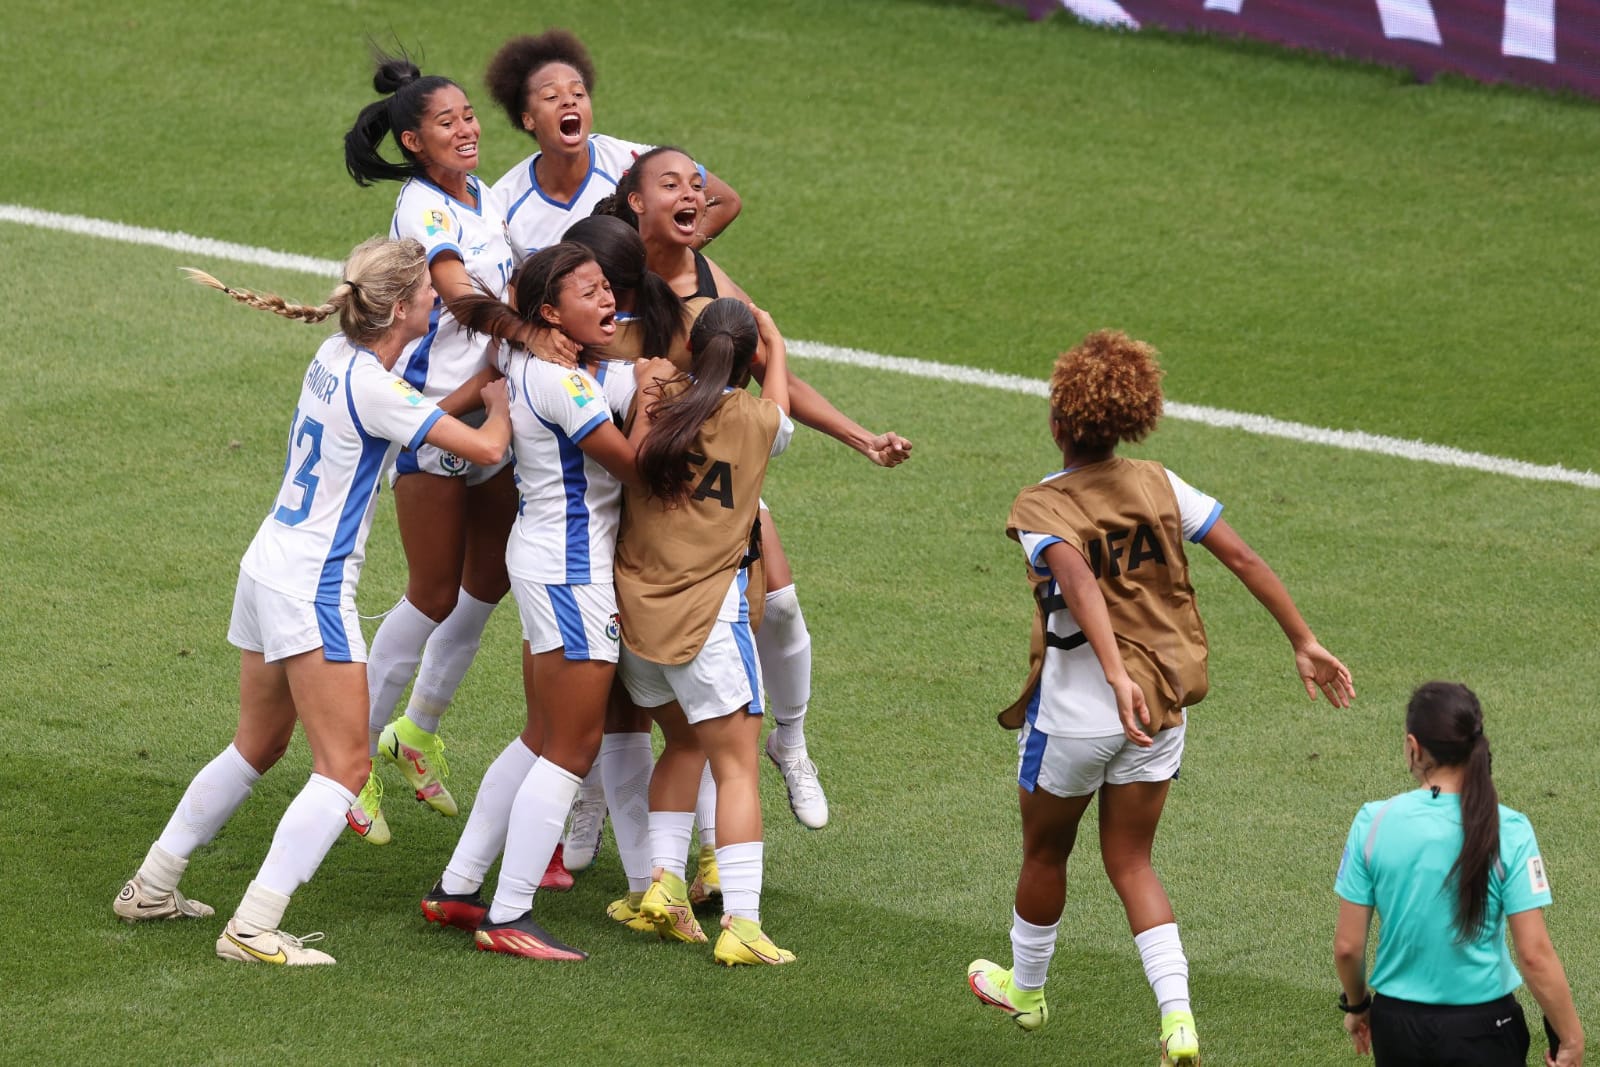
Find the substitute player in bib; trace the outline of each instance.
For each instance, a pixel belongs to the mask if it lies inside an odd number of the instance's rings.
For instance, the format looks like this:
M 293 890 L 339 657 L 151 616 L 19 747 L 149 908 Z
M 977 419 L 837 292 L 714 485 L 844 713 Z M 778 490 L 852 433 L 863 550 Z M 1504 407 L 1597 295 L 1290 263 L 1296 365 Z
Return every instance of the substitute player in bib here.
M 386 616 L 373 640 L 370 678 L 370 749 L 398 767 L 419 801 L 450 817 L 459 809 L 441 780 L 448 772 L 437 724 L 476 654 L 487 619 L 508 588 L 504 562 L 504 546 L 517 506 L 508 455 L 480 465 L 446 449 L 426 445 L 399 457 L 393 478 L 396 513 L 409 571 L 405 596 Z M 346 167 L 359 185 L 391 180 L 402 182 L 391 225 L 393 236 L 417 239 L 427 251 L 430 275 L 438 296 L 426 334 L 407 352 L 401 367 L 404 378 L 447 412 L 469 418 L 479 408 L 478 391 L 498 373 L 492 366 L 492 335 L 472 335 L 456 320 L 455 305 L 480 291 L 504 297 L 513 264 L 499 201 L 475 176 L 480 128 L 467 95 L 449 79 L 422 75 L 409 60 L 380 56 L 373 87 L 385 96 L 364 108 L 345 139 Z M 350 814 L 350 827 L 371 843 L 385 844 L 391 836 L 380 806 L 382 784 L 374 772 Z M 547 331 L 537 335 L 513 318 L 520 331 L 508 338 L 570 363 L 571 352 Z M 417 680 L 403 718 L 390 722 L 397 701 L 415 672 Z M 385 159 L 378 149 L 391 136 L 404 160 L 398 164 Z
M 634 447 L 612 421 L 625 416 L 633 398 L 635 372 L 653 382 L 667 362 L 606 363 L 587 359 L 574 369 L 561 368 L 514 349 L 506 364 L 520 500 L 518 518 L 507 548 L 507 563 L 523 624 L 527 724 L 486 773 L 464 835 L 440 881 L 421 903 L 428 920 L 473 928 L 478 949 L 541 959 L 582 960 L 586 954 L 551 937 L 532 917 L 533 897 L 556 849 L 580 782 L 598 753 L 618 652 L 617 608 L 611 578 L 621 491 L 620 479 L 636 480 Z M 517 305 L 526 320 L 562 332 L 585 349 L 605 345 L 616 333 L 614 297 L 592 254 L 580 245 L 564 243 L 542 250 L 521 266 L 514 281 Z M 481 297 L 460 304 L 462 320 L 475 330 L 487 330 L 511 310 L 493 298 Z M 486 871 L 504 847 L 499 883 L 486 915 L 477 892 Z M 648 427 L 643 418 L 632 431 L 636 441 Z
M 293 891 L 312 877 L 345 823 L 345 814 L 370 771 L 362 737 L 367 705 L 365 649 L 354 600 L 380 480 L 400 448 L 431 444 L 486 463 L 503 454 L 510 432 L 503 387 L 486 387 L 487 422 L 477 429 L 451 418 L 391 371 L 404 346 L 425 334 L 434 297 L 422 247 L 414 241 L 373 240 L 356 247 L 345 264 L 344 279 L 321 306 L 311 307 L 228 287 L 199 271 L 192 276 L 248 305 L 315 323 L 337 314 L 341 330 L 322 344 L 305 374 L 290 431 L 287 460 L 277 499 L 242 560 L 228 639 L 241 649 L 239 724 L 231 744 L 195 776 L 163 832 L 114 903 L 115 913 L 127 921 L 210 916 L 214 909 L 185 897 L 176 887 L 194 849 L 211 841 L 266 771 L 285 753 L 298 720 L 312 751 L 314 773 L 280 820 L 267 858 L 215 945 L 222 959 L 292 965 L 333 963 L 333 958 L 278 929 Z
M 796 595 L 792 573 L 771 515 L 763 509 L 761 550 L 769 584 L 762 625 L 757 634 L 757 645 L 776 723 L 765 747 L 768 757 L 784 776 L 791 808 L 802 825 L 815 829 L 826 825 L 829 815 L 827 800 L 805 738 L 804 724 L 810 696 L 811 639 Z M 695 247 L 708 209 L 705 184 L 694 161 L 679 148 L 664 146 L 642 154 L 618 185 L 617 193 L 600 204 L 596 211 L 613 214 L 637 227 L 645 243 L 650 269 L 665 278 L 679 296 L 689 300 L 729 296 L 748 301 L 748 296 Z M 842 413 L 812 387 L 790 372 L 786 378 L 795 419 L 848 445 L 880 466 L 893 467 L 910 457 L 911 443 L 893 432 L 875 435 Z
M 1357 1053 L 1371 1053 L 1379 1067 L 1508 1067 L 1525 1065 L 1531 1038 L 1515 990 L 1523 981 L 1506 947 L 1507 927 L 1533 996 L 1545 1014 L 1554 1045 L 1542 1061 L 1552 1067 L 1582 1067 L 1585 1040 L 1562 964 L 1551 943 L 1542 912 L 1552 903 L 1547 874 L 1531 825 L 1525 815 L 1499 804 L 1481 706 L 1473 691 L 1457 683 L 1429 682 L 1412 693 L 1406 713 L 1404 747 L 1407 768 L 1421 788 L 1362 806 L 1351 826 L 1335 883 L 1340 902 L 1335 939 L 1335 962 L 1342 989 L 1338 1000 Z M 1370 986 L 1364 968 L 1373 913 L 1381 922 Z
M 645 490 L 626 489 L 616 568 L 618 602 L 623 624 L 622 677 L 636 705 L 652 709 L 666 741 L 650 783 L 649 832 L 654 865 L 653 880 L 636 909 L 663 936 L 685 941 L 705 940 L 688 900 L 685 860 L 703 768 L 708 759 L 717 785 L 717 847 L 724 911 L 714 958 L 725 964 L 782 964 L 794 959 L 762 932 L 760 909 L 763 850 L 757 777 L 762 691 L 750 620 L 749 567 L 757 542 L 758 501 L 768 459 L 786 448 L 790 435 L 785 349 L 770 316 L 731 298 L 709 304 L 690 332 L 694 368 L 644 395 L 652 425 L 640 448 L 638 465 Z M 768 387 L 759 400 L 744 389 L 760 337 L 765 346 Z
M 1201 544 L 1231 570 L 1273 616 L 1291 642 L 1297 671 L 1313 700 L 1320 689 L 1335 706 L 1346 707 L 1354 694 L 1349 671 L 1315 639 L 1278 577 L 1220 517 L 1221 505 L 1154 461 L 1120 459 L 1117 444 L 1142 440 L 1155 428 L 1162 412 L 1161 371 L 1153 348 L 1116 331 L 1098 331 L 1058 359 L 1051 378 L 1050 425 L 1064 468 L 1017 496 L 1006 529 L 1025 549 L 1037 605 L 1029 679 L 1019 700 L 999 716 L 1002 725 L 1020 730 L 1018 775 L 1024 852 L 1012 923 L 1013 967 L 1008 970 L 981 958 L 968 967 L 969 986 L 982 1001 L 1006 1012 L 1024 1029 L 1036 1030 L 1048 1020 L 1043 988 L 1065 901 L 1066 868 L 1081 818 L 1098 793 L 1101 859 L 1123 906 L 1161 1015 L 1160 1041 L 1163 1067 L 1194 1067 L 1200 1052 L 1189 999 L 1188 968 L 1171 904 L 1150 860 L 1154 834 L 1183 754 L 1187 707 L 1205 696 L 1207 641 L 1190 585 L 1183 541 Z

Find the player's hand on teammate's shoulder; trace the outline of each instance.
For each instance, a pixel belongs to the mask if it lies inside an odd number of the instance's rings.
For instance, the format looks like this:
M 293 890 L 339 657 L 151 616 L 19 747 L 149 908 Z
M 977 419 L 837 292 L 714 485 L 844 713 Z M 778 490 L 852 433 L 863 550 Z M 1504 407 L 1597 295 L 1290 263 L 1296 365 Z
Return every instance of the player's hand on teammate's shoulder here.
M 1315 700 L 1319 688 L 1334 707 L 1348 708 L 1355 695 L 1352 677 L 1349 670 L 1339 659 L 1313 639 L 1305 645 L 1295 649 L 1295 659 L 1298 672 L 1311 699 Z

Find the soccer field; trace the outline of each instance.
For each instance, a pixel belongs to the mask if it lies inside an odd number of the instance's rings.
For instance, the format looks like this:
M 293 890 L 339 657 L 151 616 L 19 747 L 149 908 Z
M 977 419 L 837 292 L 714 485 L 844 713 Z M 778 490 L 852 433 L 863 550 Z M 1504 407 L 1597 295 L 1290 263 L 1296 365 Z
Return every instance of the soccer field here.
M 228 740 L 236 714 L 238 655 L 224 640 L 237 565 L 283 468 L 283 425 L 320 330 L 245 311 L 182 280 L 179 265 L 308 301 L 326 293 L 327 278 L 0 221 L 9 386 L 0 404 L 0 811 L 0 861 L 14 896 L 0 923 L 0 1032 L 13 1062 L 653 1062 L 1151 1064 L 1156 1009 L 1087 826 L 1072 869 L 1045 1030 L 1029 1036 L 970 997 L 963 968 L 976 955 L 1004 960 L 1018 850 L 1013 738 L 992 723 L 1024 679 L 1030 601 L 1003 519 L 1017 489 L 1056 468 L 1041 399 L 1007 389 L 798 358 L 795 368 L 859 421 L 915 440 L 913 461 L 888 472 L 802 431 L 767 483 L 816 645 L 810 734 L 834 816 L 815 834 L 795 825 L 768 770 L 767 925 L 800 960 L 774 972 L 725 972 L 696 947 L 635 941 L 601 915 L 623 877 L 611 845 L 569 895 L 540 894 L 541 921 L 593 955 L 578 967 L 488 957 L 416 913 L 462 826 L 390 794 L 391 847 L 343 838 L 289 910 L 290 931 L 324 930 L 339 966 L 289 974 L 216 961 L 214 922 L 126 928 L 108 907 L 196 770 Z M 481 67 L 504 36 L 566 24 L 588 41 L 598 65 L 596 130 L 685 146 L 737 187 L 746 206 L 713 255 L 798 340 L 1043 379 L 1056 352 L 1098 326 L 1120 326 L 1163 351 L 1169 400 L 1588 472 L 1600 466 L 1591 314 L 1600 273 L 1600 152 L 1593 104 L 1453 83 L 1414 87 L 1393 73 L 1249 46 L 1027 21 L 984 0 L 556 2 L 528 8 L 490 0 L 464 16 L 408 3 L 291 1 L 260 11 L 180 1 L 123 6 L 19 0 L 0 27 L 15 97 L 1 115 L 0 203 L 334 259 L 388 224 L 395 188 L 358 189 L 344 173 L 339 138 L 370 95 L 366 39 L 399 39 L 481 105 L 485 178 L 494 178 L 531 149 L 488 105 Z M 1332 877 L 1358 804 L 1406 788 L 1400 715 L 1412 685 L 1434 676 L 1466 681 L 1484 700 L 1502 801 L 1531 815 L 1555 884 L 1549 922 L 1585 1020 L 1600 1007 L 1599 805 L 1593 795 L 1600 491 L 1170 419 L 1141 449 L 1225 503 L 1228 520 L 1278 569 L 1321 639 L 1353 668 L 1360 697 L 1349 712 L 1307 703 L 1272 619 L 1204 552 L 1190 556 L 1212 646 L 1212 677 L 1156 847 L 1187 945 L 1207 1064 L 1354 1063 L 1334 1008 Z M 444 728 L 461 800 L 523 719 L 515 612 L 500 608 Z M 231 911 L 310 765 L 301 740 L 185 876 L 186 892 Z M 374 615 L 400 595 L 405 569 L 386 498 L 370 543 L 359 604 Z

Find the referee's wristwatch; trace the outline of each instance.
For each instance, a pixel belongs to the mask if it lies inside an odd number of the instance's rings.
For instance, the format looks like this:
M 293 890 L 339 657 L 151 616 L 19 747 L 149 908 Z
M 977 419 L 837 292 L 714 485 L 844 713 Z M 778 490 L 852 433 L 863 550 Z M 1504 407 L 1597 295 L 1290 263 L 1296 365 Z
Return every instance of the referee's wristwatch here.
M 1369 988 L 1361 1001 L 1355 1004 L 1349 1003 L 1345 994 L 1342 990 L 1338 997 L 1338 1006 L 1346 1014 L 1359 1014 L 1369 1011 L 1372 1005 L 1372 994 Z

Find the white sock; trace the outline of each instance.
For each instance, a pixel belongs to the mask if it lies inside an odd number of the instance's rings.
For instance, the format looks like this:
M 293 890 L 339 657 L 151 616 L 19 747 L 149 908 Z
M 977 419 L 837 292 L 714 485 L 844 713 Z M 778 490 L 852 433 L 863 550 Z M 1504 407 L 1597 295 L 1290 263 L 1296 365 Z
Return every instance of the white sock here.
M 1184 953 L 1176 923 L 1167 923 L 1144 931 L 1134 937 L 1146 975 L 1158 1002 L 1160 1014 L 1164 1016 L 1174 1011 L 1190 1011 L 1188 964 Z
M 279 823 L 269 852 L 255 880 L 261 886 L 281 894 L 286 898 L 312 877 L 345 826 L 347 813 L 358 797 L 336 781 L 314 772 L 289 806 Z
M 794 584 L 766 593 L 763 621 L 755 637 L 763 681 L 769 700 L 779 744 L 791 749 L 805 750 L 804 721 L 810 694 L 811 672 L 811 640 L 795 591 Z
M 504 848 L 511 809 L 519 789 L 538 758 L 519 737 L 512 740 L 486 771 L 472 805 L 467 823 L 441 879 L 444 892 L 452 894 L 468 894 L 479 889 L 489 868 Z
M 165 895 L 175 890 L 188 864 L 188 859 L 175 856 L 156 842 L 151 845 L 146 857 L 137 872 L 137 876 L 147 891 L 153 895 Z
M 369 697 L 369 732 L 370 754 L 376 755 L 377 738 L 392 717 L 401 694 L 418 668 L 424 647 L 433 631 L 440 625 L 402 598 L 383 620 L 371 643 L 367 666 Z
M 630 892 L 645 892 L 650 885 L 651 859 L 648 813 L 648 788 L 654 761 L 649 732 L 604 734 L 597 763 L 602 769 L 602 779 L 613 832 Z
M 249 795 L 260 775 L 231 743 L 193 778 L 157 842 L 166 853 L 185 862 L 195 849 L 210 842 L 225 823 Z M 169 891 L 177 885 L 175 878 L 171 886 L 159 886 L 160 891 Z M 159 888 L 145 878 L 145 884 L 153 889 Z
M 407 718 L 431 735 L 438 732 L 439 719 L 447 709 L 480 647 L 482 633 L 497 603 L 477 600 L 464 589 L 459 589 L 455 609 L 427 638 L 410 701 L 405 713 Z
M 747 918 L 759 923 L 763 870 L 764 844 L 760 840 L 721 846 L 715 849 L 723 897 L 723 909 L 725 914 Z
M 700 828 L 700 843 L 702 848 L 716 848 L 716 836 L 715 832 L 717 792 L 715 780 L 708 760 L 703 771 L 696 803 L 696 819 Z
M 1013 983 L 1020 990 L 1034 990 L 1042 988 L 1046 981 L 1049 964 L 1055 950 L 1060 921 L 1048 926 L 1038 926 L 1023 919 L 1014 910 L 1011 937 L 1013 949 Z
M 244 934 L 256 934 L 279 929 L 283 915 L 290 901 L 289 895 L 268 888 L 253 880 L 249 885 L 233 919 Z
M 527 774 L 514 800 L 499 879 L 488 915 L 489 922 L 507 922 L 529 911 L 535 894 L 561 835 L 581 782 L 577 776 L 547 759 L 540 759 Z
M 687 852 L 692 837 L 694 816 L 693 812 L 660 811 L 650 810 L 648 820 L 652 867 L 659 867 L 681 879 L 685 877 Z

